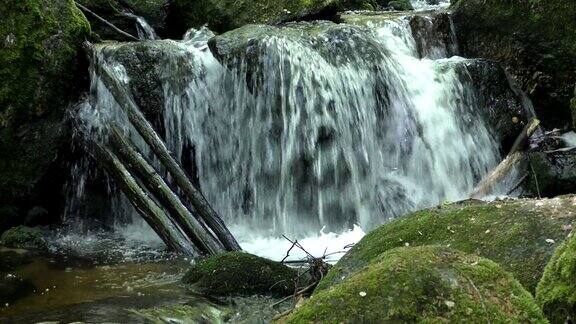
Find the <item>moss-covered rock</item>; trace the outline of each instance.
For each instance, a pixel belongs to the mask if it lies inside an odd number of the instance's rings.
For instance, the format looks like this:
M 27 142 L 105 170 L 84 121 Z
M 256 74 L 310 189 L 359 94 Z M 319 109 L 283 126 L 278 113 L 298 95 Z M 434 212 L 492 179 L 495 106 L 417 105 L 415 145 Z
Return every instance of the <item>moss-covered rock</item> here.
M 0 246 L 12 248 L 22 249 L 37 250 L 41 250 L 46 248 L 46 243 L 43 237 L 43 233 L 39 229 L 22 226 L 18 226 L 8 230 L 9 231 L 4 232 L 0 238 Z
M 570 238 L 561 246 L 557 250 L 547 266 L 541 281 L 539 283 L 536 292 L 536 298 L 549 320 L 553 323 L 573 323 L 576 319 L 576 236 L 573 232 Z
M 382 253 L 393 248 L 406 245 L 415 246 L 437 244 L 454 248 L 469 253 L 474 253 L 497 262 L 506 270 L 511 272 L 529 291 L 533 292 L 554 249 L 565 239 L 569 232 L 569 228 L 576 216 L 576 197 L 564 197 L 547 200 L 518 200 L 500 201 L 488 203 L 471 201 L 452 204 L 417 212 L 396 220 L 380 227 L 368 234 L 347 253 L 334 267 L 321 282 L 316 291 L 320 291 L 340 282 L 368 264 Z
M 310 323 L 315 322 L 338 323 L 382 323 L 386 322 L 435 323 L 441 322 L 462 323 L 546 323 L 545 318 L 530 294 L 508 273 L 492 261 L 445 247 L 435 246 L 423 246 L 419 247 L 403 247 L 390 250 L 382 254 L 366 267 L 343 282 L 329 289 L 316 293 L 303 305 L 287 318 L 286 323 Z
M 217 32 L 223 32 L 249 24 L 272 24 L 289 21 L 300 20 L 307 18 L 326 17 L 334 17 L 339 7 L 339 0 L 279 0 L 275 1 L 253 0 L 240 1 L 232 0 L 173 0 L 171 6 L 168 21 L 171 37 L 181 37 L 191 27 L 197 28 L 206 24 L 213 30 Z
M 388 3 L 388 6 L 394 9 L 394 10 L 405 11 L 414 10 L 414 9 L 410 1 L 408 0 L 393 0 Z
M 453 19 L 462 52 L 465 57 L 482 57 L 496 60 L 506 64 L 514 75 L 520 86 L 532 99 L 540 119 L 545 127 L 562 127 L 570 124 L 570 101 L 576 81 L 576 36 L 576 7 L 572 0 L 536 0 L 514 1 L 490 0 L 460 0 L 453 5 Z
M 67 132 L 63 120 L 68 104 L 75 98 L 83 84 L 79 81 L 77 72 L 81 62 L 80 45 L 90 33 L 89 23 L 71 0 L 52 1 L 48 0 L 7 0 L 0 2 L 0 16 L 2 20 L 0 29 L 0 206 L 14 206 L 21 213 L 26 213 L 27 208 L 41 204 L 43 199 L 49 202 L 59 201 L 61 196 L 57 186 L 63 182 L 65 178 L 49 171 L 61 148 L 68 146 L 65 142 Z M 41 182 L 51 176 L 56 176 L 50 182 L 52 196 L 38 197 L 33 195 Z
M 192 286 L 193 290 L 199 293 L 211 296 L 252 295 L 264 295 L 285 296 L 294 293 L 295 285 L 295 280 L 298 275 L 297 270 L 288 267 L 280 263 L 242 252 L 230 252 L 217 255 L 203 261 L 192 267 L 183 278 L 184 283 Z
M 79 0 L 78 2 L 116 26 L 132 35 L 137 36 L 136 20 L 125 13 L 129 13 L 142 17 L 154 28 L 157 33 L 161 34 L 165 32 L 165 21 L 167 13 L 165 4 L 166 0 Z M 111 28 L 92 16 L 87 14 L 87 17 L 90 21 L 93 31 L 103 39 L 108 40 L 126 40 L 126 38 L 111 29 Z

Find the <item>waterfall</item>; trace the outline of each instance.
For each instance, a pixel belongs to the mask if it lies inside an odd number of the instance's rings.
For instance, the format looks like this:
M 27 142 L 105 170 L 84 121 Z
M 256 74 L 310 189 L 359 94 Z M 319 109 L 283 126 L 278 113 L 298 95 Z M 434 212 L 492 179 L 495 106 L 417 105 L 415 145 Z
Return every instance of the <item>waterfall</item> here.
M 158 39 L 158 37 L 155 31 L 143 17 L 130 13 L 127 12 L 123 14 L 135 20 L 136 27 L 138 35 L 139 40 L 154 40 Z
M 244 236 L 268 237 L 283 234 L 298 237 L 313 235 L 322 229 L 339 233 L 358 225 L 365 230 L 412 211 L 468 197 L 473 187 L 500 159 L 498 138 L 484 116 L 478 94 L 465 68 L 467 60 L 453 55 L 458 50 L 452 33 L 438 34 L 434 19 L 424 17 L 427 30 L 416 30 L 412 16 L 370 22 L 364 25 L 323 22 L 290 23 L 280 27 L 250 26 L 216 38 L 208 29 L 191 30 L 182 41 L 158 41 L 135 45 L 109 44 L 98 47 L 103 65 L 109 63 L 159 131 L 163 132 L 168 147 L 181 161 L 207 198 L 240 239 Z M 93 129 L 111 119 L 121 122 L 144 153 L 148 152 L 144 143 L 130 128 L 106 89 L 93 77 L 90 101 L 80 109 L 77 118 Z M 153 69 L 144 69 L 133 61 L 132 52 L 150 54 Z M 158 100 L 161 106 L 149 104 Z

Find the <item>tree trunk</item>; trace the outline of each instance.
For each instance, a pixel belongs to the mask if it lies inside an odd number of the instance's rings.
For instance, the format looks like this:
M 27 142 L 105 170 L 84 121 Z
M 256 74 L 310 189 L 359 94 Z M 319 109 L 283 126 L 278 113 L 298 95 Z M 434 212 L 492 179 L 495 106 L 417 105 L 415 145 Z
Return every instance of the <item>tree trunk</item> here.
M 158 173 L 132 146 L 124 136 L 116 125 L 112 124 L 110 127 L 110 134 L 109 139 L 115 152 L 130 168 L 139 178 L 146 187 L 160 202 L 170 213 L 171 218 L 179 225 L 182 230 L 202 252 L 208 255 L 213 255 L 223 251 L 218 241 L 212 236 L 207 228 L 197 220 L 183 204 L 175 193 L 170 188 L 164 180 Z
M 532 119 L 525 127 L 521 133 L 517 138 L 509 153 L 504 160 L 483 179 L 475 188 L 471 196 L 472 199 L 479 199 L 484 197 L 492 192 L 494 186 L 502 180 L 518 162 L 522 160 L 526 153 L 524 147 L 530 137 L 537 129 L 540 123 L 538 119 Z
M 132 98 L 113 75 L 108 67 L 104 65 L 100 65 L 96 71 L 117 102 L 124 111 L 132 124 L 173 177 L 175 184 L 181 188 L 197 213 L 213 232 L 227 250 L 230 251 L 241 250 L 240 246 L 223 222 L 204 197 L 192 184 L 183 170 L 169 152 L 162 140 L 141 112 L 135 103 Z
M 158 206 L 147 194 L 140 186 L 136 180 L 121 162 L 115 154 L 98 144 L 94 144 L 95 155 L 99 162 L 106 168 L 122 191 L 144 219 L 160 237 L 169 248 L 177 252 L 189 255 L 194 255 L 196 251 L 193 244 L 187 239 L 171 221 L 163 209 Z

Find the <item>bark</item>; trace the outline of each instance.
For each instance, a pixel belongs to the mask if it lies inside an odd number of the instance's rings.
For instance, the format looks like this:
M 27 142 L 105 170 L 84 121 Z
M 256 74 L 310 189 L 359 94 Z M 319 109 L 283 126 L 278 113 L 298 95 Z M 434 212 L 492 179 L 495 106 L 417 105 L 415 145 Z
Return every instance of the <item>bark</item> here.
M 179 225 L 182 230 L 203 253 L 209 255 L 214 255 L 224 250 L 219 243 L 201 223 L 193 216 L 167 184 L 162 177 L 128 141 L 117 126 L 113 124 L 110 127 L 110 134 L 109 139 L 114 151 L 137 176 L 152 195 L 156 197 L 159 201 L 170 213 L 170 217 Z
M 207 201 L 200 191 L 196 189 L 188 178 L 184 171 L 172 156 L 166 147 L 163 141 L 143 115 L 133 100 L 131 96 L 113 75 L 107 66 L 101 65 L 96 71 L 117 102 L 125 112 L 129 120 L 138 132 L 156 155 L 172 176 L 176 185 L 182 189 L 198 215 L 214 233 L 223 245 L 227 251 L 232 251 L 241 250 L 241 248 L 224 223 Z
M 91 15 L 103 23 L 108 26 L 116 32 L 131 40 L 136 41 L 140 41 L 138 38 L 124 31 L 117 27 L 89 9 L 77 2 L 75 2 L 76 6 L 81 10 Z
M 140 186 L 136 180 L 114 153 L 98 144 L 94 144 L 94 148 L 96 157 L 114 179 L 116 183 L 132 204 L 139 212 L 140 214 L 170 249 L 183 254 L 192 255 L 196 254 L 195 248 L 191 242 L 187 240 L 177 227 L 171 221 L 163 209 L 158 206 L 154 201 Z
M 540 123 L 538 119 L 532 119 L 525 127 L 521 133 L 517 138 L 509 153 L 504 160 L 483 179 L 475 188 L 471 196 L 472 199 L 479 199 L 484 197 L 492 192 L 494 186 L 502 180 L 513 168 L 519 162 L 523 159 L 526 153 L 525 147 L 527 142 L 530 137 L 537 129 Z

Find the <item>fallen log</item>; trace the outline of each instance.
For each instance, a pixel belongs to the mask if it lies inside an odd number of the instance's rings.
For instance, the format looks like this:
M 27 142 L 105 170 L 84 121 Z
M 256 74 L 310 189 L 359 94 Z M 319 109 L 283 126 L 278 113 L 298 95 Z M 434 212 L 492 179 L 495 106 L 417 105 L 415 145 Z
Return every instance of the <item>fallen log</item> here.
M 94 152 L 97 159 L 106 169 L 115 180 L 115 182 L 144 219 L 159 236 L 166 245 L 172 250 L 176 252 L 188 255 L 193 255 L 197 254 L 194 246 L 179 230 L 171 221 L 163 209 L 158 206 L 147 194 L 140 186 L 136 180 L 114 153 L 99 144 L 93 144 Z
M 138 38 L 122 30 L 111 23 L 97 14 L 81 4 L 77 2 L 75 2 L 76 6 L 82 11 L 91 15 L 101 22 L 110 27 L 111 29 L 129 39 L 135 41 L 140 41 Z
M 179 198 L 170 188 L 161 176 L 128 141 L 117 126 L 113 123 L 109 128 L 109 140 L 116 155 L 125 162 L 141 181 L 151 194 L 155 196 L 160 202 L 171 213 L 169 215 L 201 252 L 208 255 L 214 255 L 223 251 L 223 247 L 219 243 L 210 233 L 207 228 L 196 219 L 184 205 Z
M 130 95 L 113 75 L 109 68 L 105 65 L 99 65 L 96 72 L 109 90 L 118 104 L 123 109 L 131 123 L 156 155 L 172 176 L 177 186 L 181 188 L 199 216 L 214 233 L 223 245 L 227 251 L 234 251 L 241 250 L 241 247 L 220 218 L 201 193 L 193 185 L 184 171 L 172 156 L 159 136 L 144 116 L 135 103 Z
M 538 128 L 540 121 L 534 118 L 527 124 L 514 143 L 509 153 L 503 161 L 485 177 L 482 180 L 474 189 L 471 195 L 471 199 L 479 199 L 484 197 L 492 192 L 494 186 L 502 180 L 518 162 L 520 162 L 526 154 L 525 145 L 530 137 Z

